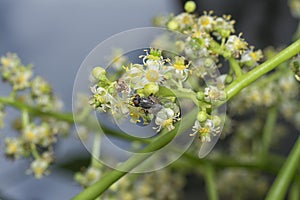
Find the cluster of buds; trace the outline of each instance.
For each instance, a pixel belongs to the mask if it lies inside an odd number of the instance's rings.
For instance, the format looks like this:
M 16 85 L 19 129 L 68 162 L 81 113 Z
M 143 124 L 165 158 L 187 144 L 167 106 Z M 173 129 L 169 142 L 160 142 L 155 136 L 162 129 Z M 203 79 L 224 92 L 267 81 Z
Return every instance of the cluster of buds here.
M 27 172 L 32 172 L 36 178 L 40 178 L 45 174 L 47 174 L 49 166 L 54 161 L 53 146 L 56 142 L 59 135 L 66 134 L 69 130 L 69 124 L 63 121 L 57 120 L 48 116 L 39 116 L 37 112 L 49 112 L 60 111 L 62 104 L 53 94 L 51 86 L 41 77 L 37 77 L 33 78 L 32 66 L 30 65 L 26 66 L 22 64 L 18 56 L 15 54 L 8 53 L 7 55 L 0 58 L 1 63 L 0 70 L 2 78 L 4 82 L 9 82 L 12 88 L 11 96 L 4 98 L 13 105 L 15 104 L 13 103 L 25 105 L 20 108 L 21 116 L 15 120 L 14 127 L 20 134 L 16 137 L 7 137 L 5 141 L 6 148 L 5 152 L 7 157 L 14 159 L 27 158 L 33 158 L 30 168 Z M 3 125 L 4 108 L 7 106 L 4 101 L 0 106 L 0 125 Z

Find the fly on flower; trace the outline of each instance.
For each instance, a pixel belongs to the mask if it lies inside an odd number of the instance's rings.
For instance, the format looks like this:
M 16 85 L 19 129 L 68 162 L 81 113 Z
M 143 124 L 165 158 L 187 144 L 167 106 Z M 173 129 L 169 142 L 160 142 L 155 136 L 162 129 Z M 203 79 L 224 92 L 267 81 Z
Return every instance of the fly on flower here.
M 132 102 L 136 107 L 140 107 L 145 110 L 146 113 L 150 113 L 155 114 L 162 108 L 162 106 L 159 101 L 158 98 L 152 95 L 151 95 L 147 97 L 142 97 L 138 94 L 136 94 L 133 99 Z
M 148 96 L 141 96 L 138 94 L 136 94 L 132 96 L 131 105 L 137 108 L 140 108 L 140 111 L 144 113 L 144 117 L 142 117 L 142 121 L 147 124 L 152 120 L 157 118 L 158 113 L 161 113 L 161 109 L 162 110 L 166 108 L 171 109 L 173 113 L 171 117 L 166 119 L 167 120 L 172 124 L 180 120 L 180 115 L 179 108 L 176 104 L 175 99 L 172 97 L 159 97 L 152 94 Z

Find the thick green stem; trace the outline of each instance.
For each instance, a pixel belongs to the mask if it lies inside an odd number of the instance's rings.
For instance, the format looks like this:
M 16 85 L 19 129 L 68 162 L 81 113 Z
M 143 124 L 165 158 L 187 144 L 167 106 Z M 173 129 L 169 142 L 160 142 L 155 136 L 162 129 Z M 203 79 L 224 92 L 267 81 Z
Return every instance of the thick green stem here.
M 266 200 L 280 200 L 284 199 L 284 197 L 290 184 L 294 177 L 296 171 L 299 165 L 300 159 L 300 137 L 298 137 L 298 138 L 284 165 L 283 166 L 280 171 L 268 194 L 267 195 Z
M 300 189 L 299 191 L 300 185 L 300 179 L 298 178 L 297 180 L 296 178 L 290 190 L 289 195 L 289 200 L 299 200 L 300 198 Z
M 168 133 L 166 129 L 160 133 L 160 135 L 156 138 L 146 147 L 138 154 L 134 155 L 125 162 L 119 166 L 119 170 L 115 170 L 103 176 L 99 181 L 87 188 L 83 191 L 73 198 L 73 200 L 79 200 L 83 199 L 88 200 L 92 200 L 100 195 L 114 183 L 118 180 L 124 176 L 138 165 L 144 161 L 148 158 L 154 154 L 150 152 L 154 152 L 160 149 L 169 143 L 176 136 L 179 126 L 178 122 L 175 126 L 175 129 L 169 132 Z M 197 110 L 193 110 L 193 111 L 189 113 L 186 117 L 182 118 L 180 130 L 187 130 L 191 126 L 193 122 L 196 117 Z
M 234 96 L 241 91 L 241 90 L 249 85 L 260 77 L 269 72 L 275 68 L 281 63 L 284 62 L 300 52 L 300 39 L 295 42 L 286 48 L 270 59 L 260 65 L 249 72 L 243 75 L 238 78 L 225 89 L 227 96 L 227 100 L 231 99 Z
M 210 163 L 206 163 L 205 166 L 205 170 L 203 175 L 204 175 L 206 186 L 207 193 L 209 198 L 209 200 L 218 200 L 218 196 L 217 189 L 215 182 L 215 172 L 213 167 Z

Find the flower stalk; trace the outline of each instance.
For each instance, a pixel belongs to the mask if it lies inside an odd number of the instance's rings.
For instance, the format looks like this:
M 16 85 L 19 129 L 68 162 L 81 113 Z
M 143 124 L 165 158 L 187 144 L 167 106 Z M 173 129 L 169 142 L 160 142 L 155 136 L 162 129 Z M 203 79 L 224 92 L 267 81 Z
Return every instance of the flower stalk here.
M 246 87 L 265 74 L 266 74 L 275 68 L 280 64 L 286 61 L 300 52 L 300 39 L 299 39 L 283 50 L 277 54 L 277 55 L 266 61 L 249 72 L 243 75 L 238 78 L 225 89 L 227 96 L 227 100 L 231 99 L 234 96 L 238 93 L 244 88 Z
M 290 184 L 294 177 L 300 162 L 300 138 L 299 136 L 295 144 L 286 161 L 280 171 L 272 186 L 267 195 L 266 200 L 277 200 L 284 199 L 284 197 Z

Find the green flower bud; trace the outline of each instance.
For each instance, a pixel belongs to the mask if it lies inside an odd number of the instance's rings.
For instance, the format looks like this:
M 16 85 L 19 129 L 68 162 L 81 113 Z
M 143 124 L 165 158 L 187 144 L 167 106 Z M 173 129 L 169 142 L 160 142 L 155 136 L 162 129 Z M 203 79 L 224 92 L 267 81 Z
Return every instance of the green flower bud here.
M 231 32 L 230 30 L 223 30 L 223 29 L 219 31 L 220 34 L 222 38 L 228 38 L 230 36 Z
M 179 25 L 177 21 L 173 20 L 172 20 L 168 22 L 167 27 L 168 29 L 173 30 L 177 30 L 179 27 Z
M 147 96 L 152 95 L 150 94 L 155 94 L 159 91 L 159 87 L 157 83 L 151 82 L 149 83 L 147 83 L 144 87 L 144 94 Z
M 203 101 L 205 96 L 204 92 L 200 91 L 196 93 L 196 96 L 197 100 L 202 101 Z
M 187 1 L 184 6 L 184 10 L 189 13 L 191 13 L 195 11 L 196 7 L 196 3 L 193 1 Z
M 205 111 L 201 111 L 199 112 L 198 112 L 197 116 L 197 120 L 200 122 L 205 122 L 207 119 L 207 113 Z
M 233 81 L 233 77 L 231 75 L 227 75 L 225 81 L 225 83 L 229 84 L 230 83 Z
M 105 77 L 106 73 L 105 69 L 101 68 L 103 67 L 98 66 L 94 68 L 92 72 L 92 76 L 93 74 L 94 78 L 99 79 L 99 77 L 104 75 Z

